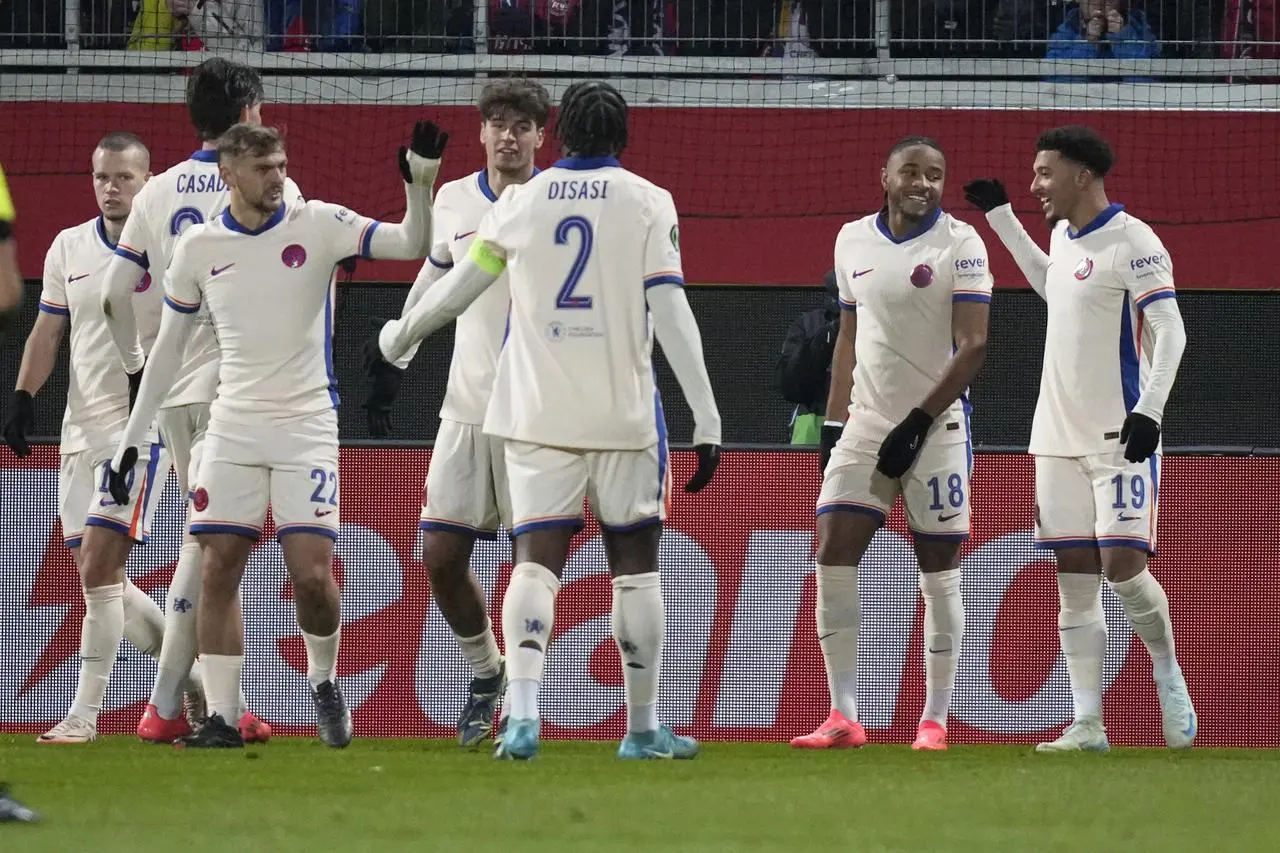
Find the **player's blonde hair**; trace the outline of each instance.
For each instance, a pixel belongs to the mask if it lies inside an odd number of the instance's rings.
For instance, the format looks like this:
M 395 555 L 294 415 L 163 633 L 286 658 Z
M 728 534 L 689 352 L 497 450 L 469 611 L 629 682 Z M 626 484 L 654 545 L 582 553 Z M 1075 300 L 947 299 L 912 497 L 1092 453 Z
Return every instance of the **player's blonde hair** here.
M 220 161 L 245 157 L 261 157 L 285 149 L 283 137 L 276 128 L 244 123 L 240 123 L 233 126 L 219 138 L 217 145 L 217 154 Z

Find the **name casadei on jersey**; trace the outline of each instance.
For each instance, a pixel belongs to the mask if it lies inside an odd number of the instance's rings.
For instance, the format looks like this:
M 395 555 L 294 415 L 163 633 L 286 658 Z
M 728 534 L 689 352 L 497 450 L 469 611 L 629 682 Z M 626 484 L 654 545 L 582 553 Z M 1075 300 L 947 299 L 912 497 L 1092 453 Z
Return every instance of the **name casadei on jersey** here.
M 841 307 L 857 313 L 853 396 L 849 412 L 852 435 L 880 441 L 937 386 L 953 355 L 952 305 L 964 302 L 991 302 L 992 283 L 985 245 L 974 228 L 939 210 L 908 234 L 897 238 L 889 231 L 882 212 L 845 225 L 836 241 L 835 260 Z M 934 425 L 931 441 L 963 442 L 968 440 L 967 400 L 963 395 Z

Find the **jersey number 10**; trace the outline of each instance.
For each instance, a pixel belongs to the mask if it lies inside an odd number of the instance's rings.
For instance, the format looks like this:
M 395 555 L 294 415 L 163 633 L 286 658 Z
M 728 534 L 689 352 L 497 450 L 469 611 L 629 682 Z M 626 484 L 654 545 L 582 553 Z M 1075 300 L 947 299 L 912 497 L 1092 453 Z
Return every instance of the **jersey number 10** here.
M 591 309 L 593 304 L 591 296 L 574 295 L 574 291 L 585 271 L 593 246 L 593 230 L 590 221 L 580 216 L 570 216 L 560 221 L 556 227 L 554 235 L 556 245 L 568 245 L 571 234 L 578 232 L 581 238 L 577 254 L 566 278 L 557 295 L 556 309 Z

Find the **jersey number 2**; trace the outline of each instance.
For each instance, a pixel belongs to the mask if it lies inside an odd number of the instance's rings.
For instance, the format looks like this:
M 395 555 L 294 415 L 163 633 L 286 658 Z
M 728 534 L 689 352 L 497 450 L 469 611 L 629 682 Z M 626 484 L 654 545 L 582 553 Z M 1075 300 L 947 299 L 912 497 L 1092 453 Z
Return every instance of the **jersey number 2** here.
M 593 247 L 593 230 L 591 224 L 587 219 L 577 216 L 570 216 L 560 221 L 556 227 L 554 236 L 556 245 L 568 245 L 570 235 L 574 232 L 580 232 L 581 241 L 571 269 L 557 295 L 556 309 L 591 309 L 593 302 L 590 296 L 575 295 L 574 292 L 584 272 Z

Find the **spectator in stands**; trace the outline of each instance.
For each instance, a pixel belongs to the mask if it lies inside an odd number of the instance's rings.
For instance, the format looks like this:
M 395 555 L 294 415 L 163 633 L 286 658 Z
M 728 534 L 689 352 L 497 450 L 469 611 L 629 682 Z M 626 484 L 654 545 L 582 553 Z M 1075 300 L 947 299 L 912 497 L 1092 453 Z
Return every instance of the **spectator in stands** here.
M 197 49 L 263 51 L 265 30 L 263 0 L 167 0 L 169 11 L 187 31 L 187 42 L 181 46 L 187 49 Z
M 824 278 L 825 300 L 823 306 L 803 313 L 794 322 L 788 332 L 775 368 L 776 387 L 785 399 L 797 405 L 793 413 L 791 445 L 819 445 L 825 417 L 832 357 L 840 320 L 836 275 L 833 269 Z
M 1061 26 L 1052 34 L 1046 53 L 1047 59 L 1147 59 L 1159 57 L 1162 50 L 1141 9 L 1130 8 L 1126 0 L 1081 0 L 1075 9 L 1069 9 Z M 1151 78 L 1127 78 L 1130 82 L 1147 81 Z
M 605 34 L 610 22 L 611 0 L 489 0 L 489 52 L 496 54 L 551 54 L 598 55 L 605 52 Z

